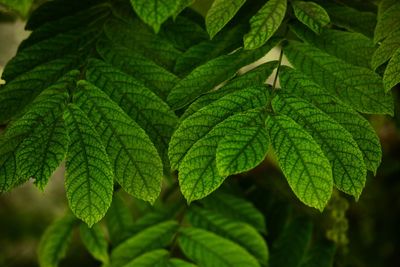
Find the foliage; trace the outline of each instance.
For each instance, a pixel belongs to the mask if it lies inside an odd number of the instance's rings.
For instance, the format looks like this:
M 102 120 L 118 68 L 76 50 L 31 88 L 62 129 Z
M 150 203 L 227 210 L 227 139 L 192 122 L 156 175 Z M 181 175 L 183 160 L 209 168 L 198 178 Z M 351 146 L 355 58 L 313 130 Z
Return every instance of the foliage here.
M 394 115 L 394 103 L 391 89 L 399 83 L 400 39 L 400 2 L 382 0 L 374 10 L 365 11 L 335 0 L 325 1 L 248 0 L 236 1 L 215 0 L 209 7 L 204 18 L 190 8 L 194 1 L 157 0 L 79 1 L 54 0 L 43 4 L 31 14 L 26 27 L 33 32 L 20 46 L 17 55 L 7 64 L 2 77 L 7 83 L 0 88 L 0 123 L 7 126 L 0 138 L 0 191 L 7 192 L 32 178 L 36 186 L 43 190 L 52 174 L 62 162 L 66 161 L 65 189 L 69 205 L 74 215 L 92 228 L 80 227 L 82 241 L 94 258 L 112 266 L 192 266 L 173 257 L 177 249 L 198 266 L 265 266 L 269 258 L 267 246 L 260 232 L 264 233 L 263 217 L 247 203 L 234 197 L 214 193 L 228 177 L 253 170 L 268 157 L 275 159 L 295 196 L 307 206 L 323 211 L 336 188 L 358 200 L 363 191 L 369 171 L 376 173 L 381 161 L 382 153 L 379 139 L 366 117 L 371 114 Z M 310 244 L 311 224 L 302 220 L 290 221 L 274 249 L 270 258 L 271 266 L 329 266 L 331 261 L 319 261 L 319 257 L 332 258 L 332 248 Z M 144 216 L 141 224 L 132 222 L 114 192 L 120 188 L 135 198 L 157 205 L 163 205 L 159 197 L 175 183 L 175 177 L 183 196 L 191 206 L 178 216 Z M 55 266 L 65 253 L 65 244 L 59 244 L 69 236 L 75 223 L 69 215 L 49 228 L 40 245 L 40 265 Z M 262 64 L 249 71 L 241 69 L 260 59 L 277 45 L 281 50 L 279 60 Z M 105 237 L 97 223 L 105 216 L 113 247 L 110 256 Z M 282 258 L 298 228 L 302 231 L 296 238 L 296 257 Z M 25 14 L 27 6 L 10 6 Z M 289 68 L 282 65 L 284 55 L 290 62 Z M 273 82 L 267 85 L 266 80 L 274 71 Z

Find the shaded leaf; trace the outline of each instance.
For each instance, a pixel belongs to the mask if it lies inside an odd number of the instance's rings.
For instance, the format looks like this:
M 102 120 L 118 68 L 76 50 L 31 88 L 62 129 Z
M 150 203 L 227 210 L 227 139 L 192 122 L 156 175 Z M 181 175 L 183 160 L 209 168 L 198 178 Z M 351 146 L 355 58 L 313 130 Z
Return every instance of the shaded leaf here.
M 386 92 L 387 91 L 389 91 L 400 82 L 400 46 L 393 55 L 388 64 L 384 73 L 383 80 Z
M 301 22 L 307 26 L 313 31 L 318 34 L 322 32 L 322 28 L 329 24 L 330 20 L 329 16 L 323 7 L 313 2 L 295 1 L 292 4 L 296 18 Z
M 79 230 L 80 228 L 80 236 L 83 243 L 90 254 L 96 259 L 106 264 L 109 260 L 108 251 L 108 246 L 107 241 L 102 230 L 98 224 L 93 225 L 90 229 L 86 224 L 81 224 Z

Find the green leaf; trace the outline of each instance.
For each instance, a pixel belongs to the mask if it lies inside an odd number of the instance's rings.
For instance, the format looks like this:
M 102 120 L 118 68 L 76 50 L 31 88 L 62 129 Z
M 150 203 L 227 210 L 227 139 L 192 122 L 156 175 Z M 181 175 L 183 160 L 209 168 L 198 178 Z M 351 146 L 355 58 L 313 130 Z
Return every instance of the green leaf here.
M 170 259 L 167 266 L 170 267 L 195 267 L 197 266 L 193 264 L 182 260 L 177 258 L 172 258 L 174 259 Z
M 80 236 L 83 243 L 90 254 L 96 259 L 100 261 L 105 264 L 109 263 L 108 246 L 107 241 L 103 232 L 100 226 L 96 224 L 91 228 L 84 224 L 81 224 L 79 230 L 80 228 Z
M 206 17 L 206 27 L 209 34 L 212 39 L 230 20 L 231 20 L 241 7 L 247 0 L 234 0 L 230 1 L 220 0 L 215 0 L 208 11 Z
M 113 192 L 113 181 L 114 177 L 109 159 L 101 140 L 93 125 L 80 108 L 73 104 L 69 104 L 64 114 L 65 121 L 70 140 L 66 164 L 66 178 L 65 185 L 69 206 L 76 216 L 84 221 L 90 226 L 99 221 L 105 214 L 111 203 Z
M 122 266 L 127 267 L 162 267 L 166 265 L 169 253 L 168 251 L 163 249 L 158 249 L 160 250 L 154 250 L 146 253 L 134 259 L 128 263 Z
M 114 194 L 112 202 L 110 207 L 105 217 L 108 231 L 111 242 L 114 247 L 121 243 L 123 241 L 127 239 L 131 235 L 133 224 L 133 219 L 130 211 L 126 204 L 123 200 L 118 194 Z
M 387 92 L 389 91 L 400 82 L 400 46 L 393 55 L 386 68 L 383 78 L 384 85 Z
M 398 18 L 399 18 L 400 14 L 400 3 L 396 3 L 387 9 L 379 18 L 375 29 L 374 38 L 375 43 L 381 41 L 392 34 L 394 32 L 400 29 L 400 22 Z
M 180 13 L 186 8 L 192 5 L 195 1 L 196 0 L 177 0 L 178 2 L 176 6 L 176 7 L 175 11 L 173 15 L 174 21 Z
M 246 223 L 236 221 L 212 211 L 210 211 L 194 206 L 189 211 L 187 217 L 192 226 L 208 230 L 215 233 L 236 243 L 244 248 L 258 260 L 261 265 L 266 265 L 269 257 L 268 248 L 263 237 L 258 233 L 256 229 Z
M 161 190 L 161 182 L 163 175 L 163 169 L 161 160 L 155 147 L 143 129 L 138 125 L 114 102 L 103 92 L 97 87 L 86 81 L 78 81 L 78 88 L 79 92 L 74 96 L 74 100 L 94 124 L 95 128 L 98 133 L 110 159 L 116 179 L 125 191 L 138 198 L 154 203 Z
M 165 100 L 171 89 L 179 80 L 175 75 L 158 65 L 156 63 L 140 54 L 134 50 L 129 49 L 118 44 L 112 42 L 103 38 L 97 42 L 97 51 L 105 61 L 116 67 L 140 81 L 148 88 L 163 99 Z
M 336 250 L 334 245 L 329 243 L 324 243 L 320 242 L 316 244 L 307 252 L 307 253 L 304 257 L 300 267 L 332 267 L 334 263 L 335 253 Z
M 335 95 L 355 109 L 360 112 L 378 114 L 393 114 L 393 100 L 391 94 L 385 94 L 381 77 L 368 69 L 354 66 L 323 52 L 316 48 L 309 45 L 292 41 L 284 50 L 291 63 L 300 71 L 305 74 L 318 84 L 326 89 L 331 93 Z
M 172 136 L 169 146 L 169 157 L 173 169 L 177 169 L 186 154 L 196 142 L 210 132 L 216 125 L 224 120 L 228 117 L 236 113 L 249 109 L 259 107 L 266 103 L 267 99 L 266 87 L 253 87 L 246 89 L 240 90 L 224 96 L 218 100 L 201 109 L 181 122 L 179 126 Z
M 318 34 L 322 32 L 323 28 L 330 23 L 330 19 L 328 14 L 323 7 L 313 2 L 295 1 L 292 4 L 296 18 L 305 25 L 309 27 L 313 31 Z
M 286 12 L 287 4 L 287 0 L 269 0 L 250 20 L 250 30 L 244 37 L 244 49 L 254 49 L 259 47 L 269 40 L 279 27 L 282 22 Z
M 277 65 L 277 61 L 272 61 L 270 62 L 264 63 L 253 69 L 243 74 L 236 76 L 225 84 L 222 88 L 205 94 L 196 99 L 192 104 L 188 106 L 184 113 L 179 119 L 183 120 L 199 110 L 205 106 L 232 92 L 240 90 L 244 88 L 255 86 L 261 86 L 266 83 L 266 79 L 270 76 Z
M 74 216 L 67 215 L 51 224 L 46 230 L 42 236 L 40 242 L 38 246 L 38 259 L 40 267 L 57 267 L 59 262 L 65 257 L 66 253 L 71 241 L 72 233 L 76 220 Z
M 171 91 L 168 97 L 168 102 L 173 109 L 179 109 L 190 103 L 203 93 L 210 91 L 216 86 L 230 78 L 242 67 L 251 63 L 263 56 L 277 44 L 278 39 L 272 40 L 265 46 L 260 49 L 252 51 L 241 50 L 237 52 L 227 55 L 223 55 L 212 60 L 211 60 L 195 69 L 178 83 Z
M 398 0 L 382 0 L 379 2 L 378 9 L 378 19 L 391 7 L 398 2 L 396 1 Z
M 314 34 L 313 32 L 298 24 L 292 24 L 290 27 L 298 37 L 309 44 L 318 48 L 351 64 L 366 68 L 370 68 L 371 57 L 376 48 L 371 39 L 370 39 L 359 33 L 350 32 L 331 29 L 325 29 L 318 35 Z
M 287 68 L 282 68 L 280 72 L 280 78 L 281 86 L 285 92 L 288 92 L 309 101 L 324 112 L 334 119 L 346 129 L 353 137 L 361 151 L 367 168 L 375 173 L 381 162 L 382 152 L 378 136 L 368 121 L 354 110 L 335 97 L 331 95 L 326 91 L 308 79 L 307 77 L 295 70 Z
M 351 134 L 333 119 L 314 106 L 310 103 L 299 98 L 288 95 L 282 94 L 273 99 L 272 103 L 274 110 L 285 115 L 290 117 L 306 130 L 314 139 L 318 143 L 326 157 L 330 161 L 334 183 L 337 188 L 346 193 L 354 196 L 358 199 L 364 187 L 366 180 L 366 168 L 362 154 Z
M 89 61 L 86 76 L 87 80 L 100 88 L 115 102 L 136 122 L 145 130 L 156 147 L 164 164 L 164 169 L 166 173 L 170 172 L 168 153 L 168 146 L 171 136 L 175 129 L 178 120 L 175 114 L 166 103 L 140 82 L 126 74 L 125 74 L 109 65 L 97 60 L 93 59 Z
M 256 229 L 261 232 L 266 232 L 266 228 L 264 216 L 260 211 L 256 209 L 252 203 L 243 198 L 237 197 L 237 196 L 219 191 L 217 191 L 201 201 L 202 204 L 208 209 L 229 218 L 233 221 L 243 222 L 250 225 Z
M 174 0 L 130 0 L 131 4 L 132 4 L 133 8 L 137 14 L 142 20 L 153 28 L 156 33 L 158 32 L 162 23 L 175 13 L 175 11 L 178 7 L 178 1 Z
M 322 211 L 331 197 L 333 182 L 331 167 L 328 160 L 315 140 L 299 125 L 290 118 L 284 115 L 272 115 L 267 118 L 266 123 L 270 137 L 272 146 L 277 156 L 279 164 L 289 184 L 293 191 L 300 200 L 307 205 L 318 209 Z
M 216 155 L 218 144 L 224 137 L 227 134 L 236 130 L 236 129 L 250 125 L 254 122 L 257 123 L 262 123 L 262 119 L 259 110 L 250 110 L 250 111 L 233 115 L 229 117 L 217 125 L 212 129 L 192 146 L 183 159 L 178 169 L 179 173 L 178 177 L 181 191 L 184 196 L 189 203 L 194 200 L 201 199 L 208 195 L 219 187 L 228 175 L 219 175 L 216 163 Z M 190 120 L 191 116 L 187 119 Z
M 302 261 L 307 251 L 312 235 L 312 224 L 307 220 L 299 219 L 295 219 L 288 224 L 275 242 L 271 250 L 271 254 L 270 267 L 279 267 L 283 266 L 288 267 L 296 267 L 301 266 Z
M 400 30 L 394 32 L 390 35 L 383 41 L 381 42 L 379 47 L 377 48 L 372 57 L 371 64 L 373 70 L 376 70 L 377 68 L 385 63 L 390 60 L 390 59 L 398 48 L 400 48 Z
M 263 161 L 266 155 L 269 145 L 269 138 L 263 123 L 255 126 L 241 128 L 228 134 L 218 143 L 218 147 L 216 153 L 216 161 L 219 174 L 224 176 L 241 173 L 253 169 Z
M 19 13 L 22 17 L 26 17 L 28 14 L 31 8 L 33 1 L 34 0 L 0 0 L 0 4 L 2 4 L 11 9 Z
M 233 266 L 238 267 L 255 267 L 260 266 L 255 258 L 249 254 L 246 250 L 229 240 L 225 239 L 205 230 L 189 227 L 181 230 L 178 239 L 180 247 L 185 255 L 190 259 L 199 264 L 199 266 L 216 267 L 229 267 Z
M 123 266 L 132 260 L 147 252 L 151 250 L 162 248 L 167 245 L 171 242 L 173 236 L 178 228 L 177 222 L 173 221 L 169 221 L 160 223 L 150 227 L 140 232 L 127 240 L 118 246 L 112 251 L 111 258 L 111 265 L 114 267 L 119 267 Z

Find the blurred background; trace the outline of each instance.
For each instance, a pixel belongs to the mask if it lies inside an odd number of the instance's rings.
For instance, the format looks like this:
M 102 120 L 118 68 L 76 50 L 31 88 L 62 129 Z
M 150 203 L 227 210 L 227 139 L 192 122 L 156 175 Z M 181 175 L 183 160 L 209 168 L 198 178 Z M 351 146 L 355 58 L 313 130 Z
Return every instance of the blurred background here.
M 382 164 L 375 178 L 370 174 L 366 187 L 361 197 L 357 202 L 338 193 L 336 198 L 349 206 L 345 208 L 345 223 L 333 226 L 335 233 L 325 233 L 329 238 L 337 242 L 339 246 L 335 266 L 374 267 L 400 267 L 400 128 L 399 99 L 398 90 L 395 90 L 396 100 L 396 114 L 395 118 L 380 116 L 374 116 L 369 118 L 380 137 L 384 153 Z M 41 235 L 49 224 L 56 218 L 60 217 L 68 211 L 63 180 L 64 167 L 62 165 L 56 172 L 43 192 L 38 189 L 30 182 L 23 185 L 9 193 L 0 195 L 0 266 L 15 267 L 32 267 L 37 265 L 36 249 Z M 13 57 L 20 42 L 30 34 L 24 30 L 24 21 L 0 9 L 0 75 L 8 60 Z M 267 185 L 281 186 L 286 192 L 290 192 L 285 182 L 275 170 L 273 162 L 267 160 L 261 166 L 245 176 L 254 176 L 258 180 L 263 179 Z M 74 238 L 67 260 L 63 261 L 62 266 L 100 266 L 83 249 L 78 238 Z M 332 221 L 336 220 L 335 216 L 328 207 L 322 215 L 322 223 L 332 226 Z M 269 210 L 263 208 L 263 202 L 257 197 L 257 190 L 249 197 L 257 201 L 257 206 L 266 212 L 266 220 L 274 214 L 268 214 Z M 279 49 L 275 49 L 262 60 L 268 61 L 277 58 L 279 54 Z M 283 200 L 295 205 L 299 205 L 292 195 Z M 274 195 L 278 193 L 270 188 L 267 193 Z

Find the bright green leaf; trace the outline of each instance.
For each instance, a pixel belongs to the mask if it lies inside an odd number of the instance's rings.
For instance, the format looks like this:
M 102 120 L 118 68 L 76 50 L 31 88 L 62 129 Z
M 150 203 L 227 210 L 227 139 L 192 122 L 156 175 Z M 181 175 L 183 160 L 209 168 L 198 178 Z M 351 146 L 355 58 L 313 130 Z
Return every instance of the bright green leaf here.
M 122 266 L 124 267 L 163 267 L 166 265 L 169 253 L 168 251 L 163 249 L 158 249 L 160 250 L 155 250 L 147 252 L 126 264 Z

